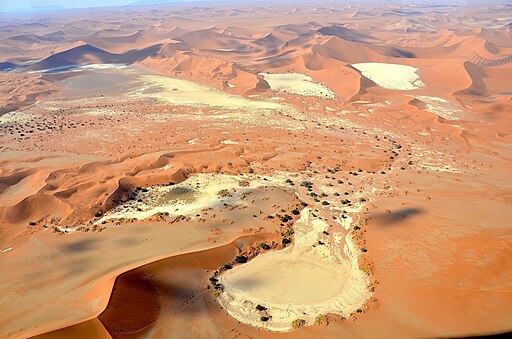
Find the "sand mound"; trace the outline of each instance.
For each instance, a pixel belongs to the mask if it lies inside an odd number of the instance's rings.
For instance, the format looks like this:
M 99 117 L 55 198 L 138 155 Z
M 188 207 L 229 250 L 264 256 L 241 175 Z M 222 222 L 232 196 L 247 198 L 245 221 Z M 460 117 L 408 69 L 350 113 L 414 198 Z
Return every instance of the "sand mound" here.
M 159 51 L 162 45 L 156 45 L 140 50 L 134 50 L 121 54 L 114 54 L 90 45 L 86 44 L 54 54 L 49 57 L 30 66 L 30 69 L 38 71 L 43 70 L 49 70 L 73 65 L 92 64 L 130 64 L 143 59 Z

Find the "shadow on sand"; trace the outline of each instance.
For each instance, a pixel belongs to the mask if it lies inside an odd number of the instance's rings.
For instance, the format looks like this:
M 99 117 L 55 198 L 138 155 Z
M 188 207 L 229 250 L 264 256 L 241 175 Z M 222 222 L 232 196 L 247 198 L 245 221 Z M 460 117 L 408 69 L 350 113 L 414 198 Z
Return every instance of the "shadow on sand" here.
M 380 226 L 389 226 L 400 223 L 415 216 L 425 213 L 425 211 L 421 209 L 417 208 L 406 208 L 402 209 L 386 212 L 388 213 L 380 213 L 372 214 L 371 217 L 372 222 L 373 222 Z

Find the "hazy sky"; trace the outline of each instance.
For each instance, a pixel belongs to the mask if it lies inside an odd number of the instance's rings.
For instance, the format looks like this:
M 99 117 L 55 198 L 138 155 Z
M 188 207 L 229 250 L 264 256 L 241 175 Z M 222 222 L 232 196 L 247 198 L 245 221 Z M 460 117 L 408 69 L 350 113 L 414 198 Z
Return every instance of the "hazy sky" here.
M 28 9 L 35 7 L 58 6 L 69 8 L 76 7 L 85 7 L 104 6 L 105 4 L 118 5 L 128 4 L 136 1 L 126 0 L 0 0 L 0 11 L 3 10 Z
M 57 6 L 67 8 L 93 7 L 106 6 L 114 6 L 131 4 L 139 0 L 0 0 L 0 12 L 5 11 L 10 11 L 24 9 L 32 9 L 35 7 L 46 7 Z M 156 2 L 184 2 L 201 1 L 199 0 L 162 0 L 158 1 L 154 0 Z

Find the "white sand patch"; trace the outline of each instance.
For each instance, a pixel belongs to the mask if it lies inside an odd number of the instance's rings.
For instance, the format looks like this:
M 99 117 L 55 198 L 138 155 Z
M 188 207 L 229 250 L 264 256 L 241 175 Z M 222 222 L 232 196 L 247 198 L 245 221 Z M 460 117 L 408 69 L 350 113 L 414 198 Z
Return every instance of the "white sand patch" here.
M 51 73 L 55 74 L 64 73 L 78 72 L 85 71 L 91 71 L 112 70 L 116 70 L 127 69 L 130 67 L 125 64 L 91 64 L 85 65 L 78 64 L 74 65 L 64 66 L 52 68 L 27 72 L 33 74 L 42 74 Z
M 262 254 L 249 262 L 227 271 L 219 277 L 219 282 L 225 287 L 218 300 L 228 313 L 241 322 L 275 331 L 287 331 L 292 329 L 292 322 L 297 319 L 304 319 L 307 324 L 312 324 L 316 316 L 328 313 L 340 314 L 347 317 L 364 303 L 370 296 L 368 289 L 368 277 L 359 269 L 355 249 L 348 236 L 334 231 L 327 223 L 314 216 L 308 207 L 302 211 L 300 219 L 295 223 L 295 243 L 284 250 Z M 261 315 L 255 307 L 259 304 L 266 307 L 271 318 L 265 322 L 260 320 Z M 326 235 L 323 231 L 328 231 L 331 235 Z
M 214 88 L 198 84 L 194 82 L 175 78 L 157 75 L 143 75 L 139 78 L 145 83 L 133 93 L 136 97 L 152 97 L 176 105 L 217 107 L 232 110 L 266 110 L 270 111 L 281 110 L 290 110 L 289 106 L 277 103 L 262 101 L 250 100 L 243 97 L 225 93 Z
M 326 109 L 324 110 L 331 112 L 336 111 L 336 109 L 328 106 L 323 107 Z
M 7 248 L 0 250 L 0 253 L 4 253 L 12 250 L 12 247 L 7 247 Z
M 229 83 L 227 83 L 227 86 L 230 88 L 236 88 L 236 85 Z
M 225 204 L 238 205 L 245 203 L 241 200 L 241 195 L 258 187 L 276 185 L 270 181 L 240 176 L 205 174 L 198 174 L 177 185 L 159 186 L 150 187 L 136 191 L 133 198 L 121 204 L 105 214 L 96 224 L 111 219 L 136 219 L 140 220 L 148 218 L 158 213 L 165 213 L 171 216 L 190 216 L 199 213 L 204 209 L 217 207 Z M 248 186 L 240 187 L 240 181 L 247 181 Z
M 448 100 L 442 98 L 429 96 L 414 96 L 419 100 L 425 103 L 427 111 L 437 115 L 447 120 L 459 120 L 459 116 L 463 114 L 463 113 L 456 104 Z
M 95 109 L 86 109 L 80 114 L 91 116 L 109 116 L 122 115 L 126 115 L 126 113 L 118 110 L 107 109 L 101 108 L 97 108 Z
M 418 68 L 405 65 L 382 63 L 359 63 L 351 65 L 360 71 L 363 75 L 384 88 L 398 90 L 413 90 L 424 86 L 418 74 L 417 75 Z
M 17 123 L 21 123 L 29 121 L 34 117 L 32 114 L 25 113 L 17 111 L 13 111 L 0 116 L 0 126 L 10 124 Z
M 233 140 L 225 139 L 227 140 L 224 140 L 220 141 L 221 144 L 232 145 L 238 144 L 238 142 Z
M 117 64 L 97 64 L 81 65 L 79 68 L 82 70 L 115 70 L 126 69 L 130 67 L 126 64 L 119 63 Z
M 418 144 L 411 145 L 413 157 L 413 162 L 416 167 L 423 170 L 439 172 L 457 173 L 461 173 L 462 171 L 452 156 L 448 154 L 434 150 L 428 149 Z
M 187 141 L 187 143 L 193 145 L 198 144 L 196 143 L 200 140 L 198 139 L 191 139 Z
M 314 82 L 312 78 L 306 75 L 298 73 L 286 73 L 280 74 L 260 73 L 269 84 L 273 91 L 285 92 L 298 95 L 319 97 L 320 98 L 333 99 L 337 96 L 329 88 L 321 84 Z

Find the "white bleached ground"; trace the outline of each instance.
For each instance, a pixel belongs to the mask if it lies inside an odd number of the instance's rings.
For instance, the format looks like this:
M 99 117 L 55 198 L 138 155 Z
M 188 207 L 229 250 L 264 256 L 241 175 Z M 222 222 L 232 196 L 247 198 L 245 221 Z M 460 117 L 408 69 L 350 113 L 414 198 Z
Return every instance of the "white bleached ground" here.
M 158 213 L 167 213 L 171 216 L 190 216 L 199 213 L 204 209 L 220 206 L 225 203 L 231 205 L 239 205 L 244 203 L 241 198 L 243 194 L 256 188 L 264 186 L 285 186 L 285 177 L 281 174 L 277 174 L 267 180 L 243 176 L 215 174 L 197 174 L 183 182 L 175 185 L 147 187 L 136 191 L 134 198 L 119 205 L 107 213 L 95 223 L 97 224 L 110 219 L 136 219 L 141 220 L 146 219 Z
M 422 101 L 426 106 L 426 110 L 439 116 L 447 120 L 459 120 L 459 116 L 464 114 L 463 113 L 456 104 L 452 102 L 442 98 L 430 96 L 415 96 L 417 99 Z
M 405 65 L 382 63 L 359 63 L 351 65 L 360 71 L 363 75 L 382 87 L 389 89 L 400 90 L 412 90 L 425 86 L 417 73 L 418 69 L 414 67 Z
M 118 206 L 104 215 L 97 223 L 111 219 L 136 219 L 140 220 L 148 218 L 158 213 L 167 213 L 172 216 L 185 215 L 193 215 L 200 212 L 203 208 L 212 208 L 227 203 L 240 203 L 240 195 L 245 192 L 259 186 L 259 181 L 248 181 L 249 186 L 245 187 L 240 187 L 240 181 L 245 178 L 238 176 L 222 175 L 198 174 L 177 185 L 148 187 L 143 190 L 138 190 L 134 198 Z
M 273 102 L 251 100 L 240 96 L 231 95 L 211 87 L 201 85 L 191 81 L 183 80 L 165 76 L 155 75 L 144 75 L 140 77 L 144 84 L 133 93 L 137 96 L 151 97 L 165 101 L 175 105 L 198 106 L 205 106 L 218 107 L 230 110 L 268 110 L 272 111 L 277 110 L 289 110 L 289 106 Z
M 225 287 L 218 300 L 231 316 L 242 322 L 276 331 L 287 331 L 292 329 L 292 321 L 302 318 L 308 324 L 312 324 L 318 315 L 330 313 L 339 314 L 347 317 L 357 309 L 361 307 L 370 296 L 368 289 L 368 278 L 358 267 L 356 250 L 348 236 L 334 231 L 327 223 L 314 216 L 310 209 L 306 208 L 302 211 L 300 219 L 295 223 L 295 243 L 284 250 L 262 254 L 246 264 L 239 265 L 221 275 L 219 281 Z M 271 318 L 267 322 L 260 321 L 261 313 L 255 308 L 258 304 L 266 307 Z
M 333 99 L 336 97 L 334 92 L 324 85 L 314 82 L 312 78 L 306 75 L 298 73 L 286 73 L 280 74 L 264 73 L 260 73 L 268 83 L 273 91 L 286 92 L 288 93 L 306 96 L 311 96 L 328 99 Z
M 0 126 L 13 123 L 21 123 L 29 121 L 29 120 L 34 117 L 30 114 L 17 111 L 12 111 L 0 116 Z

